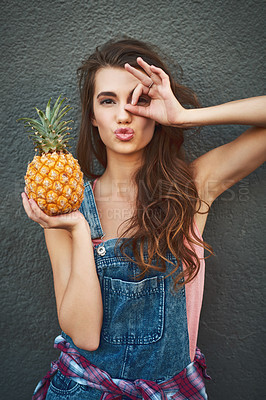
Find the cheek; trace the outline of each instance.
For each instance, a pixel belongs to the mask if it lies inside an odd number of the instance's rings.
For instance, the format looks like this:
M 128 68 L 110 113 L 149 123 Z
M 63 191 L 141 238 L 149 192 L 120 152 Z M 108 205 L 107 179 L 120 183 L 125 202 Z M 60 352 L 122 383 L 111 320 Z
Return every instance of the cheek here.
M 104 115 L 103 115 L 97 110 L 95 112 L 91 121 L 92 121 L 93 126 L 98 127 L 99 131 L 100 129 L 102 130 L 106 129 L 106 128 L 108 125 L 108 119 L 106 114 Z
M 147 119 L 146 118 L 144 124 L 143 128 L 146 133 L 145 137 L 150 141 L 152 138 L 154 134 L 155 128 L 155 122 L 151 120 Z
M 103 125 L 105 120 L 106 120 L 106 116 L 105 114 L 99 105 L 95 100 L 93 103 L 93 113 L 91 121 L 92 121 L 93 126 L 98 127 L 99 127 Z

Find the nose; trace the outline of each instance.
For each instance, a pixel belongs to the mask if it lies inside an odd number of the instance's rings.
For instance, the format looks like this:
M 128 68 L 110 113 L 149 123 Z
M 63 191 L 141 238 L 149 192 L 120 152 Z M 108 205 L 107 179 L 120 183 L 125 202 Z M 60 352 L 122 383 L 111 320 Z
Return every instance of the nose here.
M 120 124 L 127 124 L 131 122 L 132 118 L 132 114 L 126 110 L 125 111 L 124 105 L 126 104 L 121 104 L 118 109 L 117 112 L 117 122 Z

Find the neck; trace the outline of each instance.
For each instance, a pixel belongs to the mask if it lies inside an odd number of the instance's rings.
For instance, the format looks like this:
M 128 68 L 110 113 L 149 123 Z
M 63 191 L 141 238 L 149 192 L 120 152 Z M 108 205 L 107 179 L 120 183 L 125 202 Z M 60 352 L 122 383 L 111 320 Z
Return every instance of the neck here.
M 139 154 L 136 157 L 136 154 L 128 155 L 115 154 L 113 155 L 108 155 L 108 160 L 106 169 L 100 179 L 102 191 L 107 195 L 114 194 L 119 197 L 127 197 L 130 191 L 132 194 L 136 192 L 135 183 L 133 179 L 134 174 L 141 164 L 141 158 Z

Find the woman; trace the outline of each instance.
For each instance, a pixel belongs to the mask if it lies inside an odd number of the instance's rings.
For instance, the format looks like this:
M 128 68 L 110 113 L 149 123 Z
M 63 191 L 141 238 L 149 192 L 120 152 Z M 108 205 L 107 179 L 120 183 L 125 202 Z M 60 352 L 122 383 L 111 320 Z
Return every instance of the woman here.
M 266 96 L 236 101 L 214 107 L 200 108 L 193 92 L 175 81 L 155 51 L 144 43 L 130 39 L 109 42 L 90 56 L 79 69 L 82 110 L 81 129 L 78 146 L 78 158 L 84 174 L 95 182 L 86 184 L 85 197 L 80 210 L 67 215 L 47 217 L 34 202 L 22 194 L 24 207 L 29 217 L 40 224 L 45 230 L 46 242 L 52 264 L 59 322 L 63 332 L 55 341 L 55 346 L 62 350 L 61 356 L 35 390 L 34 399 L 110 399 L 118 398 L 171 399 L 207 399 L 203 377 L 207 377 L 204 357 L 196 346 L 204 280 L 204 249 L 212 250 L 201 238 L 211 204 L 223 192 L 250 173 L 265 161 L 266 147 Z M 208 152 L 191 163 L 186 163 L 182 146 L 184 129 L 213 124 L 244 124 L 253 126 L 232 142 Z M 95 157 L 105 170 L 100 176 L 93 171 Z

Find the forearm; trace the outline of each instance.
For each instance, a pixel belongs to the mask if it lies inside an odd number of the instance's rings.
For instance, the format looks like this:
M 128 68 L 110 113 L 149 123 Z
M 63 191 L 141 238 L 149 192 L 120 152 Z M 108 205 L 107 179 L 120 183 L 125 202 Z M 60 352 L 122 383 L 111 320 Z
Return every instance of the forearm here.
M 233 124 L 246 125 L 262 127 L 266 127 L 266 96 L 262 96 L 234 101 L 219 105 L 210 107 L 195 109 L 187 109 L 183 111 L 183 117 L 182 124 L 179 123 L 175 126 L 189 127 L 210 125 Z
M 81 226 L 76 230 L 72 232 L 72 254 L 71 271 L 68 283 L 61 304 L 59 312 L 59 320 L 61 328 L 71 337 L 77 346 L 89 350 L 93 350 L 97 348 L 99 343 L 103 314 L 102 298 L 100 285 L 97 274 L 95 264 L 92 244 L 89 232 L 85 226 Z

